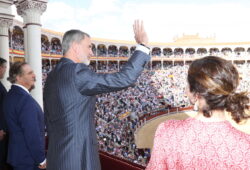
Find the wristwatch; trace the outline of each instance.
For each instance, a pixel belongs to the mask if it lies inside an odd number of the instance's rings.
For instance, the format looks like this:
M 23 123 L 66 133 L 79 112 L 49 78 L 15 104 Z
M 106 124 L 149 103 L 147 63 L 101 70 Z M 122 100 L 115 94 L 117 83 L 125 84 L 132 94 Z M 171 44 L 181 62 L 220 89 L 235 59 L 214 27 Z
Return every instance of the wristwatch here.
M 150 47 L 146 46 L 146 45 L 142 43 L 139 45 L 146 47 L 148 49 L 150 49 Z

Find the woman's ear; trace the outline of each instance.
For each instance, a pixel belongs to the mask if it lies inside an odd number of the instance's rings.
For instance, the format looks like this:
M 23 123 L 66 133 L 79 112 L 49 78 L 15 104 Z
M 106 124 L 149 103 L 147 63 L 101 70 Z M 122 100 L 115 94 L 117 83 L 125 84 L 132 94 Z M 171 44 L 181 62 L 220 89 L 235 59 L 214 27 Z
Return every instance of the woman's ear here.
M 206 101 L 204 97 L 200 95 L 197 95 L 197 102 L 198 108 L 202 108 L 206 106 L 207 105 Z
M 198 111 L 199 109 L 199 100 L 196 100 L 194 104 L 193 109 L 194 111 Z

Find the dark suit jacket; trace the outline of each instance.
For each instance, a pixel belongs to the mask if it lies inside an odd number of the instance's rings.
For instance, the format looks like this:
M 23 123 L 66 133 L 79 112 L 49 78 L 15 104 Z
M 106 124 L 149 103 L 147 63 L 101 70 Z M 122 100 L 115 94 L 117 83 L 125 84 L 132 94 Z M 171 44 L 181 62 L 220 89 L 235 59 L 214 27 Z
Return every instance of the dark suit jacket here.
M 7 91 L 1 82 L 0 83 L 0 130 L 4 130 L 6 132 L 7 129 L 5 120 L 2 106 L 3 104 L 4 97 L 6 96 L 7 92 Z
M 96 134 L 95 128 L 94 117 L 96 99 L 95 95 L 124 89 L 134 84 L 141 73 L 145 64 L 149 61 L 150 56 L 140 51 L 135 51 L 134 54 L 118 73 L 106 74 L 98 74 L 89 69 L 89 67 L 84 64 L 76 63 L 66 58 L 62 58 L 53 71 L 49 75 L 45 84 L 44 94 L 45 118 L 46 128 L 47 126 L 49 140 L 47 158 L 47 170 L 100 170 L 100 163 L 98 153 Z
M 2 106 L 3 106 L 4 97 L 6 96 L 7 92 L 5 88 L 0 81 L 0 130 L 4 130 L 5 132 L 7 131 L 6 122 L 5 120 Z M 7 149 L 6 150 L 7 144 L 7 135 L 6 135 L 3 140 L 0 141 L 0 169 L 3 169 L 4 164 L 6 163 Z
M 44 136 L 44 115 L 39 105 L 32 97 L 32 96 L 23 89 L 13 84 L 11 88 L 7 94 L 5 98 L 3 106 L 9 134 L 8 158 L 7 159 L 8 163 L 14 166 L 36 166 L 40 163 L 44 161 L 45 157 Z

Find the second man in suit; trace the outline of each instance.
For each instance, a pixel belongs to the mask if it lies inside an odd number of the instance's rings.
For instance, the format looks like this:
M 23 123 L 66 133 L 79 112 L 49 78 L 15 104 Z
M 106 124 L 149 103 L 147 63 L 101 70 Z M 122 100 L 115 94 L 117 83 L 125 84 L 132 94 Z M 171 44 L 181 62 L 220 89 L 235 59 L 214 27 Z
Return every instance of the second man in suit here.
M 41 108 L 37 102 L 33 99 L 29 92 L 31 90 L 34 88 L 35 79 L 35 75 L 31 67 L 26 63 L 17 62 L 12 65 L 9 72 L 9 77 L 8 79 L 12 84 L 10 91 L 6 95 L 3 106 L 7 125 L 9 132 L 9 138 L 8 155 L 7 162 L 13 166 L 14 170 L 35 170 L 41 168 L 45 168 L 46 165 L 44 139 L 44 115 Z
M 6 96 L 7 92 L 7 91 L 3 84 L 0 81 L 0 170 L 4 170 L 5 164 L 6 166 L 7 148 L 7 138 L 8 140 L 7 133 L 7 129 L 5 120 L 2 105 L 3 105 L 4 97 Z M 7 61 L 5 60 L 6 59 L 0 58 L 0 79 L 3 79 L 4 75 L 6 71 L 7 65 Z

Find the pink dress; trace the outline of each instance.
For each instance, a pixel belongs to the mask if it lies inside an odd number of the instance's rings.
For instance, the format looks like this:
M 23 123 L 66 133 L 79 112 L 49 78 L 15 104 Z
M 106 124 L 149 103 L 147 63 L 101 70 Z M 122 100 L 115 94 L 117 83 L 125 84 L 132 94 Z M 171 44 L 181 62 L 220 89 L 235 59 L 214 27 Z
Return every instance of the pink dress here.
M 228 121 L 218 122 L 204 122 L 191 118 L 184 120 L 169 120 L 162 123 L 158 127 L 155 135 L 153 151 L 152 150 L 151 158 L 146 170 L 168 170 L 172 169 L 183 170 L 235 170 L 250 170 L 250 135 L 244 133 L 235 129 Z

